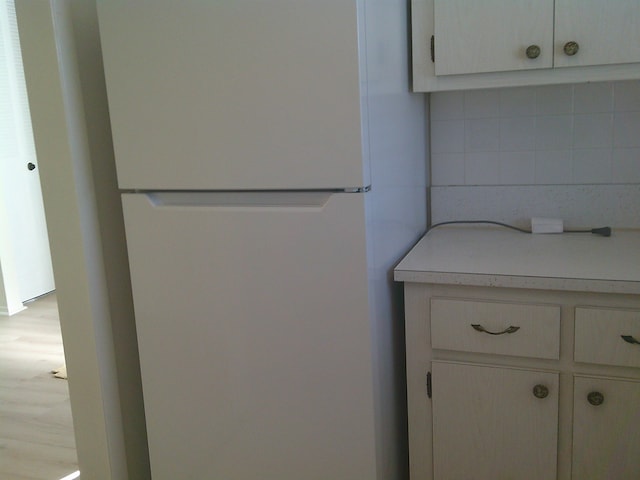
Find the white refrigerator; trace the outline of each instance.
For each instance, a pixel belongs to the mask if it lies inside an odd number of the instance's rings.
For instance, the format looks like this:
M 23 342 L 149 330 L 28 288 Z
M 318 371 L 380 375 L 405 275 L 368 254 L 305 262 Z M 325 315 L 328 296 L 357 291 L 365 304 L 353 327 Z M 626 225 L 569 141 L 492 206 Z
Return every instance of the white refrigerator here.
M 395 480 L 407 476 L 405 394 L 400 293 L 392 286 L 392 268 L 425 230 L 425 98 L 408 92 L 408 2 L 391 0 L 98 0 L 98 14 L 118 179 L 122 192 L 153 480 Z

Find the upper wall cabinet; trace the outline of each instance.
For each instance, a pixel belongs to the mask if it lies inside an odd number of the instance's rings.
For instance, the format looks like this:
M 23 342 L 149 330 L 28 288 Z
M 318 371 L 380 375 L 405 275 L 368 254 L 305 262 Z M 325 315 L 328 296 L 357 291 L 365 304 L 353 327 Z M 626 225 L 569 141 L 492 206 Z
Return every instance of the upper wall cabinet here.
M 640 79 L 640 0 L 589 0 L 482 0 L 412 0 L 413 56 L 413 91 L 432 91 L 630 79 Z
M 435 75 L 467 74 L 545 68 L 551 68 L 553 64 L 553 16 L 554 4 L 553 0 L 511 0 L 507 2 L 503 0 L 434 0 L 434 16 L 436 20 L 434 27 Z
M 640 62 L 640 0 L 617 0 L 613 1 L 601 0 L 555 0 L 555 48 L 554 67 L 569 67 L 607 65 Z

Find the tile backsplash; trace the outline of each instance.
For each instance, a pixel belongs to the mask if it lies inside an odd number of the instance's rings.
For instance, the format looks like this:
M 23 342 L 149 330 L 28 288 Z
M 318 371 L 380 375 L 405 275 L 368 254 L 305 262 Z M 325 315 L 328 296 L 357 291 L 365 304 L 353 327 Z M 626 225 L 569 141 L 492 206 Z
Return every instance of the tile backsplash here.
M 640 81 L 609 82 L 432 93 L 430 99 L 431 131 L 431 222 L 482 218 L 525 225 L 533 215 L 563 218 L 568 226 L 583 226 L 599 222 L 614 227 L 640 228 Z
M 431 97 L 431 185 L 574 185 L 597 184 L 640 184 L 640 81 L 610 82 L 433 93 Z

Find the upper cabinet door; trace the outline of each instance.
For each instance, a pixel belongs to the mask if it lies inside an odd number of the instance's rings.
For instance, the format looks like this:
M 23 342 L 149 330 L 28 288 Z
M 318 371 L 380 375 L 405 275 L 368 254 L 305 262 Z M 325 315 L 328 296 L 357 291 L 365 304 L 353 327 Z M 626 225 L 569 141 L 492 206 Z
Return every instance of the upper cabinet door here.
M 368 183 L 363 177 L 358 40 L 358 14 L 355 1 L 335 0 L 239 0 L 233 1 L 175 0 L 98 0 L 99 22 L 119 183 L 121 188 L 154 189 L 294 189 L 355 187 Z
M 434 0 L 435 39 L 435 75 L 462 74 L 548 68 L 552 68 L 553 56 L 553 0 L 482 0 Z
M 582 0 L 555 0 L 556 5 L 555 28 L 555 56 L 554 67 L 602 65 L 640 62 L 640 2 L 636 0 L 597 0 L 586 2 Z M 567 44 L 573 42 L 578 46 Z

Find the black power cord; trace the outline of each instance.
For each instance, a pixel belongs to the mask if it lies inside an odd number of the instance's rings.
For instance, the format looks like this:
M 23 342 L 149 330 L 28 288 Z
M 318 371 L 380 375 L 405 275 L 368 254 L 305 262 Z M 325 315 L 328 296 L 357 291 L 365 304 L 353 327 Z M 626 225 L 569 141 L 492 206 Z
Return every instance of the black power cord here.
M 602 227 L 600 228 L 596 228 L 589 230 L 564 230 L 563 233 L 590 233 L 599 235 L 607 237 L 610 237 L 612 231 L 610 227 Z
M 488 220 L 463 220 L 459 221 L 453 221 L 441 222 L 428 227 L 427 232 L 441 226 L 453 224 L 491 224 L 500 226 L 515 230 L 524 233 L 531 234 L 531 231 L 500 222 Z M 564 230 L 563 233 L 591 233 L 607 237 L 611 236 L 611 227 L 603 227 L 584 230 Z

